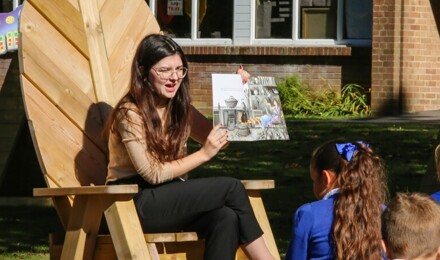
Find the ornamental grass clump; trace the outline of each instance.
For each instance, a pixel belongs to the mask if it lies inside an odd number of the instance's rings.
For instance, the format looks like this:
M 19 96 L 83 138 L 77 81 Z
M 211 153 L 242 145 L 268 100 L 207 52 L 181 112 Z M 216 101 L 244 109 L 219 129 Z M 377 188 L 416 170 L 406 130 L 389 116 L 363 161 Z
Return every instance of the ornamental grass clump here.
M 320 118 L 324 119 L 333 118 L 364 117 L 370 115 L 370 107 L 368 103 L 368 97 L 363 87 L 356 84 L 348 84 L 343 86 L 340 93 L 334 90 L 332 87 L 328 86 L 318 91 L 313 89 L 309 86 L 301 81 L 297 75 L 294 75 L 276 84 L 278 88 L 283 106 L 284 115 L 289 118 Z

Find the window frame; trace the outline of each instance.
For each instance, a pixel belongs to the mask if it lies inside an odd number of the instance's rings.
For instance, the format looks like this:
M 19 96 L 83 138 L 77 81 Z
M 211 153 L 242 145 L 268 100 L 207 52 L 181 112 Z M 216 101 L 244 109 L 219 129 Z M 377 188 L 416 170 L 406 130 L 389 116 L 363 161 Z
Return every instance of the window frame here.
M 198 0 L 192 0 L 191 13 L 195 15 L 191 15 L 191 38 L 173 38 L 177 43 L 183 46 L 200 45 L 214 46 L 215 45 L 233 45 L 233 38 L 197 38 L 198 30 L 197 32 L 198 24 Z M 156 17 L 157 13 L 156 6 L 156 1 L 163 1 L 161 0 L 149 0 L 150 5 L 149 6 L 152 13 Z
M 337 10 L 337 18 L 336 39 L 299 39 L 300 11 L 300 0 L 292 0 L 292 7 L 291 14 L 294 19 L 292 19 L 292 38 L 256 38 L 256 0 L 248 0 L 250 3 L 250 12 L 249 33 L 248 45 L 253 46 L 294 46 L 299 47 L 303 46 L 314 47 L 331 46 L 333 47 L 351 45 L 349 46 L 365 46 L 369 47 L 373 44 L 371 39 L 343 39 L 344 11 L 344 1 L 351 1 L 349 0 L 337 0 L 338 9 Z M 237 42 L 235 37 L 236 25 L 235 17 L 232 17 L 233 21 L 232 38 L 197 38 L 198 18 L 198 0 L 192 0 L 192 13 L 196 14 L 191 16 L 191 38 L 173 38 L 177 43 L 183 46 L 197 46 L 201 45 L 206 46 L 222 45 L 223 46 L 240 46 L 244 44 L 241 40 Z M 154 15 L 157 16 L 156 5 L 156 1 L 162 1 L 160 0 L 149 0 L 151 10 Z M 234 10 L 237 6 L 237 0 L 233 0 L 233 4 Z
M 337 46 L 341 45 L 362 46 L 371 46 L 373 40 L 369 39 L 343 39 L 344 11 L 344 1 L 350 1 L 348 0 L 337 0 L 338 9 L 337 10 L 337 18 L 336 39 L 300 39 L 299 36 L 300 33 L 299 28 L 301 22 L 300 19 L 300 0 L 292 0 L 292 8 L 291 15 L 296 18 L 292 20 L 292 38 L 276 39 L 272 39 L 256 38 L 255 26 L 256 22 L 256 6 L 255 1 L 251 1 L 251 45 L 279 45 L 312 46 Z

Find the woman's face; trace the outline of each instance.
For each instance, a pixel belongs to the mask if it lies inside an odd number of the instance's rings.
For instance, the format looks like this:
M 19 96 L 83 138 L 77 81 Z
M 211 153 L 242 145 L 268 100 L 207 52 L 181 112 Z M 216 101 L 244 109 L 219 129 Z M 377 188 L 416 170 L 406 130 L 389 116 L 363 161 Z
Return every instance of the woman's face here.
M 155 64 L 149 72 L 149 80 L 154 89 L 161 99 L 170 99 L 174 97 L 178 90 L 182 81 L 182 75 L 186 77 L 186 71 L 187 69 L 183 67 L 183 63 L 181 58 L 178 54 L 174 54 L 174 55 L 166 57 L 161 60 Z

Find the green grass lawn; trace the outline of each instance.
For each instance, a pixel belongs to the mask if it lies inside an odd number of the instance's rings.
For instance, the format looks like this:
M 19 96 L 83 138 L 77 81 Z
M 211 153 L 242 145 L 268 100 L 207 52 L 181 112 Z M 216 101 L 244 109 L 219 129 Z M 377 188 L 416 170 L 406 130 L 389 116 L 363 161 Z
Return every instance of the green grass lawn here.
M 422 179 L 428 171 L 428 165 L 437 142 L 440 129 L 438 125 L 408 124 L 380 124 L 344 122 L 288 121 L 290 141 L 280 141 L 240 142 L 231 143 L 227 150 L 223 151 L 209 163 L 199 168 L 191 174 L 192 177 L 223 176 L 232 176 L 241 179 L 275 179 L 275 189 L 262 191 L 263 199 L 280 253 L 284 255 L 289 241 L 292 215 L 297 207 L 304 203 L 315 200 L 312 192 L 308 169 L 311 151 L 317 146 L 330 139 L 345 138 L 352 140 L 362 140 L 368 143 L 386 162 L 391 196 L 400 191 L 419 191 Z M 60 229 L 60 225 L 54 209 L 49 207 L 0 207 L 0 259 L 48 259 L 48 250 L 47 233 Z M 190 150 L 196 149 L 198 145 L 190 143 Z

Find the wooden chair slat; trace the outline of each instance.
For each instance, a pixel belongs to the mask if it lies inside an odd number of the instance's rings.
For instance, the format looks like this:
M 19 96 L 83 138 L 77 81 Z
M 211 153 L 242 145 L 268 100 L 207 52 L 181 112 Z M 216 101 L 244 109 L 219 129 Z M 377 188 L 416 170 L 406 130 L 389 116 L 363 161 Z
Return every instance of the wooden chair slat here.
M 105 185 L 103 186 L 90 186 L 72 187 L 50 188 L 36 188 L 32 191 L 34 196 L 43 197 L 64 196 L 75 195 L 104 195 L 127 194 L 136 194 L 139 189 L 137 185 Z
M 36 0 L 28 0 L 38 11 L 39 13 L 44 14 L 47 19 L 61 32 L 66 36 L 66 38 L 70 39 L 73 44 L 84 56 L 88 57 L 88 51 L 84 28 L 82 25 L 82 17 L 77 4 L 73 5 L 74 4 L 67 1 L 58 1 Z
M 97 2 L 88 0 L 79 0 L 80 7 L 82 12 L 83 24 L 85 29 L 87 42 L 89 50 L 90 56 L 89 60 L 90 64 L 93 84 L 95 89 L 95 93 L 97 97 L 97 101 L 112 105 L 116 103 L 111 80 L 106 47 L 102 27 L 99 9 Z M 103 117 L 104 119 L 109 111 L 103 111 Z
M 46 79 L 53 76 L 59 84 L 63 86 L 62 91 L 74 87 L 82 90 L 91 100 L 96 101 L 94 97 L 94 88 L 90 72 L 90 68 L 87 57 L 83 56 L 71 43 L 72 42 L 68 39 L 52 26 L 48 20 L 31 5 L 25 5 L 22 10 L 26 15 L 20 17 L 21 42 L 22 60 L 22 73 L 26 74 L 29 78 L 37 80 L 38 74 L 30 74 L 32 65 L 27 67 L 26 58 L 30 56 L 38 64 L 44 68 L 43 70 L 48 70 Z M 48 96 L 57 96 L 52 93 L 53 89 L 52 85 L 46 85 L 44 81 L 40 81 L 38 85 L 46 91 Z M 58 76 L 60 73 L 65 75 Z
M 44 162 L 40 162 L 45 174 L 50 175 L 51 180 L 57 184 L 57 187 L 72 187 L 91 184 L 100 185 L 104 184 L 107 164 L 106 161 L 105 151 L 97 148 L 96 144 L 88 139 L 81 130 L 66 117 L 40 92 L 25 78 L 21 77 L 26 103 L 26 109 L 28 117 L 32 118 L 32 134 L 38 146 L 38 152 Z
M 256 190 L 271 189 L 275 188 L 275 184 L 274 180 L 241 180 L 246 190 Z
M 54 63 L 42 56 L 42 53 L 37 52 L 29 53 L 27 51 L 23 51 L 24 55 L 26 55 L 26 60 L 22 63 L 26 70 L 26 77 L 32 80 L 33 84 L 42 92 L 51 99 L 51 102 L 59 106 L 59 109 L 65 113 L 67 117 L 71 118 L 75 122 L 83 128 L 87 116 L 89 106 L 95 102 L 94 96 L 89 93 L 85 93 L 78 87 L 76 87 L 74 82 L 62 71 Z M 50 66 L 42 66 L 41 60 L 46 60 Z
M 138 17 L 144 17 L 144 19 L 131 19 L 129 24 L 122 31 L 118 33 L 116 37 L 118 41 L 114 44 L 108 47 L 108 53 L 109 63 L 113 85 L 113 92 L 115 96 L 120 97 L 128 91 L 128 84 L 130 79 L 131 63 L 139 41 L 146 35 L 159 32 L 160 28 L 154 16 L 149 9 L 147 5 L 142 4 L 132 15 L 136 15 Z M 112 20 L 108 14 L 113 13 L 104 9 L 108 6 L 107 4 L 103 7 L 102 14 L 104 35 L 114 34 L 114 28 L 106 25 L 106 19 Z M 127 19 L 124 17 L 118 17 L 121 19 Z
M 133 31 L 138 31 L 141 29 L 138 23 L 136 26 L 136 19 L 126 19 L 131 16 L 138 17 L 141 12 L 144 16 L 149 12 L 145 10 L 146 5 L 138 1 L 128 4 L 127 2 L 115 0 L 107 0 L 101 9 L 102 25 L 103 34 L 105 38 L 105 47 L 109 58 L 114 54 L 115 47 L 119 44 L 125 45 L 126 38 L 121 38 L 122 35 L 131 35 Z M 129 36 L 132 38 L 139 40 L 139 38 L 135 36 Z M 119 53 L 115 53 L 116 56 L 119 56 Z
M 182 232 L 180 233 L 176 233 L 175 236 L 175 240 L 176 242 L 191 241 L 196 241 L 198 240 L 198 236 L 197 233 L 193 232 Z
M 164 242 L 182 242 L 187 241 L 185 242 L 197 241 L 200 239 L 197 234 L 198 233 L 192 232 L 181 232 L 177 233 L 154 233 L 144 234 L 145 241 L 150 243 L 155 242 L 161 243 Z M 59 245 L 64 243 L 65 235 L 64 233 L 49 233 L 49 243 L 52 245 Z M 97 236 L 96 244 L 113 244 L 111 236 L 107 234 L 101 234 Z

